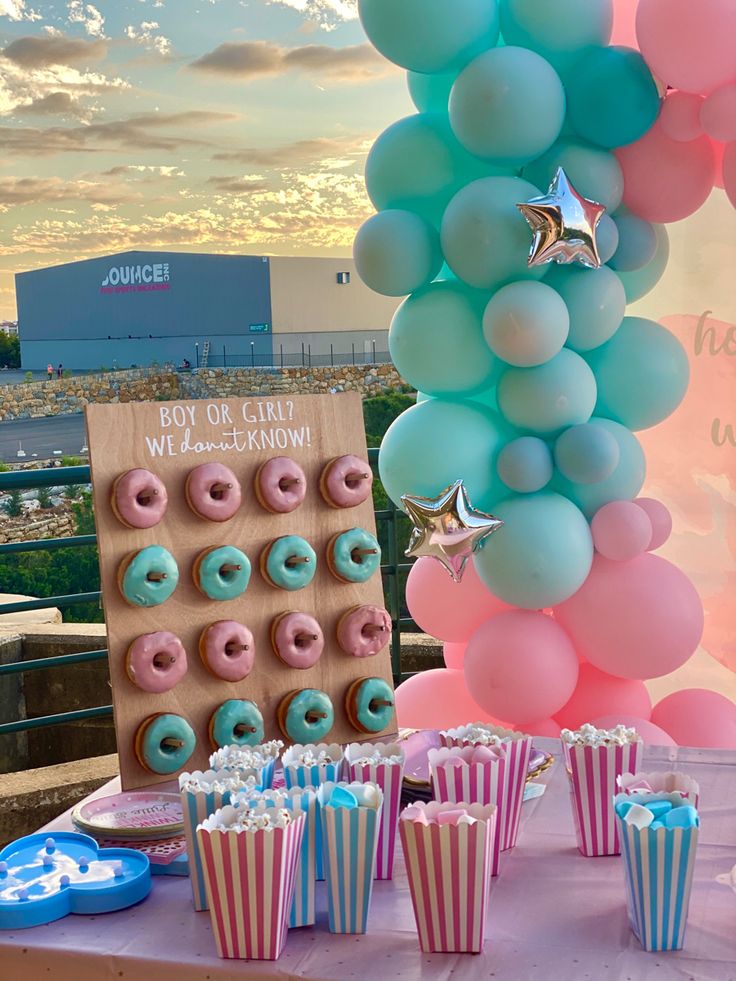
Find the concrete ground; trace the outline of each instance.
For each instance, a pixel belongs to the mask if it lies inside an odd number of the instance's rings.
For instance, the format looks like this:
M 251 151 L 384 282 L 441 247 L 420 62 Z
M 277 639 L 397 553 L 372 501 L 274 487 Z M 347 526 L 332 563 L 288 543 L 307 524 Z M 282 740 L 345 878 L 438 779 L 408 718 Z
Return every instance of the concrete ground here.
M 36 455 L 41 459 L 53 458 L 54 451 L 60 450 L 62 455 L 79 456 L 82 448 L 86 443 L 84 417 L 82 413 L 76 414 L 34 419 L 14 420 L 0 423 L 0 460 L 9 463 L 32 458 Z M 25 452 L 27 457 L 21 459 L 17 455 L 20 445 Z

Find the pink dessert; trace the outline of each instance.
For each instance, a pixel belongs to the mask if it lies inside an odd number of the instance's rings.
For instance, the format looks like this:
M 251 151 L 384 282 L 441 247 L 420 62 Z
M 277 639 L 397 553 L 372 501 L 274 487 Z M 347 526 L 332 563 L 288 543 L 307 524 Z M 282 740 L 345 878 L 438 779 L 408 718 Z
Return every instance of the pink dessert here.
M 311 668 L 320 659 L 324 646 L 324 637 L 320 626 L 314 618 L 306 614 L 297 612 L 286 612 L 275 619 L 271 627 L 271 642 L 276 655 L 289 666 L 301 670 Z
M 324 469 L 320 481 L 320 490 L 325 501 L 332 507 L 340 509 L 356 507 L 370 498 L 373 479 L 371 468 L 366 461 L 352 455 L 346 455 L 331 460 Z
M 340 647 L 347 654 L 360 658 L 374 656 L 384 649 L 390 640 L 391 632 L 391 620 L 386 610 L 377 606 L 366 605 L 355 607 L 342 616 L 337 626 L 337 639 Z
M 255 646 L 252 632 L 241 623 L 230 620 L 222 620 L 211 624 L 201 633 L 199 644 L 200 656 L 207 669 L 217 677 L 230 682 L 238 682 L 247 677 L 253 668 L 255 656 Z
M 200 466 L 191 471 L 187 478 L 185 490 L 187 502 L 194 512 L 205 519 L 217 522 L 224 522 L 233 517 L 240 507 L 242 498 L 241 486 L 234 473 L 227 467 L 221 464 L 209 463 Z
M 168 497 L 165 485 L 156 475 L 145 469 L 133 469 L 118 477 L 113 484 L 111 503 L 114 512 L 120 521 L 128 527 L 139 529 L 146 529 L 156 526 L 163 518 L 167 509 Z
M 304 471 L 296 462 L 287 457 L 275 457 L 262 465 L 256 475 L 255 486 L 257 498 L 265 509 L 274 513 L 291 513 L 301 505 L 306 497 L 307 487 Z
M 173 632 L 161 631 L 140 636 L 129 646 L 126 658 L 126 670 L 131 681 L 143 691 L 161 694 L 174 688 L 184 676 L 188 669 L 186 652 L 179 638 Z

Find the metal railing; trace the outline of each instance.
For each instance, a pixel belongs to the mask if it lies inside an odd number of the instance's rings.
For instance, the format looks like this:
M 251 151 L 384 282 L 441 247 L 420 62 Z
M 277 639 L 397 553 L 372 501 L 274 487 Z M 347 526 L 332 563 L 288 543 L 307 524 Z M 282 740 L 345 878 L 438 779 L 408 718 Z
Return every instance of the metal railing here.
M 381 567 L 388 607 L 392 622 L 391 657 L 393 675 L 396 684 L 405 678 L 401 670 L 401 630 L 416 625 L 410 618 L 402 616 L 400 574 L 411 568 L 411 563 L 400 562 L 398 525 L 407 518 L 391 504 L 388 509 L 375 512 L 378 529 L 385 527 L 387 535 L 387 559 Z M 91 478 L 89 466 L 76 467 L 17 471 L 0 473 L 0 491 L 46 487 L 60 484 L 71 485 L 90 484 Z M 26 718 L 0 724 L 0 735 L 110 716 L 114 712 L 111 704 L 31 718 Z M 0 664 L 0 677 L 65 667 L 108 659 L 108 650 L 103 649 L 51 657 Z M 0 615 L 57 607 L 63 609 L 89 602 L 100 602 L 100 590 L 81 593 L 0 604 Z M 6 555 L 37 551 L 49 551 L 65 548 L 78 548 L 96 545 L 96 535 L 81 535 L 72 537 L 0 544 L 0 558 Z M 374 468 L 377 462 L 378 449 L 369 449 L 369 461 Z

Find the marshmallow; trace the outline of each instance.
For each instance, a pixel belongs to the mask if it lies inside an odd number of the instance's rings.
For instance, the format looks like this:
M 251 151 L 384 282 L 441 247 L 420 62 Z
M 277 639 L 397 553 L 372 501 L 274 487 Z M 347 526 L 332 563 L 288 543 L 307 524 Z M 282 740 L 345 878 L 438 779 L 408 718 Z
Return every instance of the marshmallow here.
M 651 811 L 647 807 L 634 803 L 628 810 L 624 818 L 626 825 L 632 825 L 641 830 L 650 826 L 654 820 L 654 816 Z
M 698 826 L 698 815 L 696 809 L 690 805 L 673 808 L 664 815 L 663 821 L 665 828 L 689 828 Z

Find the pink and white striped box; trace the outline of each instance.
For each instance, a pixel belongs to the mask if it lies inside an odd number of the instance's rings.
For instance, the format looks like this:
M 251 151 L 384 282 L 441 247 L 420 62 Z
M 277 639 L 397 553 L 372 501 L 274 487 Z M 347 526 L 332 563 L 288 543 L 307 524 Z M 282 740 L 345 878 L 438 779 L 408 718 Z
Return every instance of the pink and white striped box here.
M 621 744 L 608 744 L 596 746 L 562 743 L 570 785 L 571 803 L 578 847 L 582 854 L 589 858 L 620 854 L 621 848 L 612 803 L 613 798 L 618 791 L 616 779 L 627 773 L 636 773 L 640 767 L 644 746 L 642 740 Z
M 219 822 L 237 821 L 237 809 L 227 806 L 198 826 L 196 833 L 204 869 L 207 898 L 218 955 L 222 958 L 276 960 L 282 952 L 287 938 L 289 913 L 292 902 L 297 868 L 306 818 L 302 814 L 285 828 L 253 831 L 237 831 L 232 828 L 221 829 Z
M 426 952 L 479 953 L 483 948 L 497 808 L 492 805 L 469 804 L 465 803 L 441 804 L 413 804 L 403 812 L 399 824 L 403 850 L 421 949 Z M 464 819 L 457 824 L 458 811 L 464 811 Z M 437 823 L 446 820 L 456 823 Z
M 405 759 L 404 751 L 399 744 L 362 744 L 354 743 L 346 747 L 345 755 L 348 781 L 363 783 L 370 782 L 379 786 L 383 794 L 383 806 L 379 828 L 375 873 L 375 878 L 381 880 L 392 878 Z M 361 764 L 353 762 L 380 753 L 381 760 L 377 763 Z
M 700 801 L 700 788 L 696 780 L 686 774 L 672 771 L 673 772 L 625 773 L 616 779 L 616 784 L 619 791 L 628 795 L 636 794 L 644 797 L 650 794 L 669 794 L 676 793 L 685 799 L 697 809 Z

